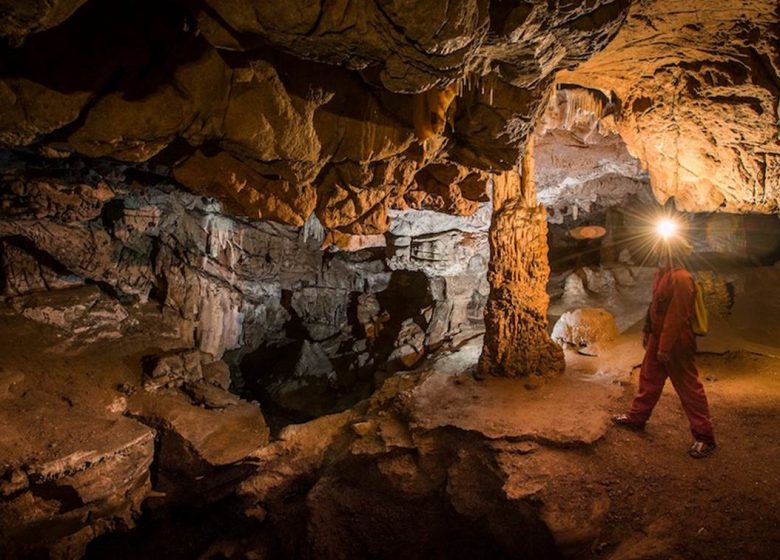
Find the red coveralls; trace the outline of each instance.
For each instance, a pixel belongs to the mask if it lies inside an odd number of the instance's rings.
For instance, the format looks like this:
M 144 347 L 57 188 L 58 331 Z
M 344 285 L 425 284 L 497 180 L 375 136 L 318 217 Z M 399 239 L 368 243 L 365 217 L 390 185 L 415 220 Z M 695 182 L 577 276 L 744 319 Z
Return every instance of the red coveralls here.
M 666 268 L 657 270 L 653 284 L 653 295 L 648 315 L 649 319 L 648 341 L 640 375 L 639 390 L 628 413 L 629 420 L 641 425 L 647 422 L 661 394 L 667 377 L 671 380 L 689 420 L 693 437 L 698 441 L 714 443 L 714 435 L 707 399 L 694 362 L 696 342 L 691 325 L 691 318 L 694 310 L 695 287 L 691 274 L 683 268 Z M 667 353 L 671 359 L 667 364 L 658 361 L 657 356 L 658 351 Z

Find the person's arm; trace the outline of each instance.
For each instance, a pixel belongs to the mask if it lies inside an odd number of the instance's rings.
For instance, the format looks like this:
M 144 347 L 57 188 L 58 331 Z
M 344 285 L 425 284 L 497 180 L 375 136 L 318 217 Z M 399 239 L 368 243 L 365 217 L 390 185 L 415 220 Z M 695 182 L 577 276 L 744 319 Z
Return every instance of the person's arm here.
M 675 273 L 672 277 L 672 294 L 665 315 L 663 328 L 660 337 L 658 353 L 668 355 L 680 337 L 691 315 L 691 304 L 693 300 L 694 290 L 692 279 L 688 275 L 681 277 Z

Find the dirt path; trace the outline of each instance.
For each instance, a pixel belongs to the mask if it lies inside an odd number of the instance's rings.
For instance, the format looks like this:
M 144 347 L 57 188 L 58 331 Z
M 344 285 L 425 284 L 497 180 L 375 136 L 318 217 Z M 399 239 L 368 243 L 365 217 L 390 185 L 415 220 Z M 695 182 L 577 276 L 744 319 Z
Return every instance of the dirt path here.
M 592 465 L 604 472 L 602 481 L 611 499 L 611 509 L 597 546 L 591 552 L 578 558 L 608 558 L 612 560 L 691 559 L 780 559 L 780 369 L 780 359 L 739 352 L 722 355 L 703 354 L 698 361 L 716 424 L 719 448 L 711 458 L 699 461 L 688 458 L 686 451 L 691 439 L 684 413 L 669 383 L 644 434 L 613 427 L 593 449 Z M 623 404 L 627 406 L 635 390 L 637 375 L 635 370 Z

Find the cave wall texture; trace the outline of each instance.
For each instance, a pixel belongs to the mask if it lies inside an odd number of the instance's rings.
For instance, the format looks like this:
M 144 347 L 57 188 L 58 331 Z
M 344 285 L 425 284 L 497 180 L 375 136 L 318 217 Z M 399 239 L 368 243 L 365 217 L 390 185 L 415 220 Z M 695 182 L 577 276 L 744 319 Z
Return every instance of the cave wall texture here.
M 243 247 L 243 218 L 265 221 L 248 227 L 268 231 L 268 247 L 284 247 L 296 227 L 307 243 L 351 252 L 373 248 L 377 268 L 421 270 L 423 265 L 388 265 L 399 246 L 426 261 L 425 241 L 439 262 L 451 257 L 463 229 L 457 219 L 413 241 L 392 232 L 392 215 L 421 209 L 470 219 L 484 211 L 491 197 L 492 175 L 516 169 L 527 139 L 547 107 L 561 105 L 538 128 L 541 163 L 548 172 L 539 188 L 556 222 L 556 201 L 565 200 L 573 187 L 590 192 L 600 187 L 639 192 L 647 174 L 660 203 L 673 197 L 678 209 L 773 212 L 778 204 L 780 145 L 778 138 L 778 7 L 770 1 L 685 4 L 662 0 L 565 2 L 461 0 L 420 3 L 382 0 L 355 3 L 269 2 L 233 0 L 169 2 L 3 2 L 0 32 L 5 41 L 0 69 L 0 144 L 10 159 L 4 176 L 6 207 L 25 206 L 30 196 L 42 200 L 83 188 L 92 211 L 56 218 L 59 234 L 43 215 L 3 222 L 3 236 L 15 236 L 4 260 L 10 278 L 23 245 L 81 279 L 105 283 L 119 294 L 145 301 L 150 297 L 197 325 L 192 336 L 200 349 L 218 358 L 228 349 L 278 342 L 290 332 L 290 309 L 331 325 L 328 336 L 305 329 L 304 338 L 317 345 L 349 323 L 354 331 L 368 319 L 342 320 L 361 291 L 363 308 L 377 306 L 365 298 L 379 290 L 372 279 L 322 280 L 305 271 L 275 275 L 276 258 L 260 264 L 252 239 Z M 614 147 L 612 168 L 589 177 L 565 177 L 569 140 L 585 126 L 565 108 L 591 105 L 602 129 L 586 139 Z M 198 210 L 225 217 L 208 222 L 206 241 L 179 235 L 179 251 L 161 242 L 178 223 L 167 206 L 192 206 L 184 193 L 215 199 Z M 465 321 L 435 318 L 423 302 L 413 322 L 436 339 L 451 338 Z M 218 244 L 237 244 L 248 257 L 215 257 L 222 267 L 215 275 L 208 258 L 192 258 L 188 253 L 216 255 Z M 149 222 L 141 224 L 150 205 L 133 199 L 165 184 Z M 430 299 L 452 308 L 451 292 L 428 285 Z M 273 288 L 246 287 L 246 276 L 272 277 Z M 172 279 L 166 272 L 184 262 L 195 276 Z M 543 297 L 531 285 L 542 286 L 545 270 L 525 288 L 530 301 Z M 313 245 L 307 259 L 346 263 L 350 258 L 316 256 Z M 134 233 L 114 232 L 114 224 L 136 220 Z M 558 82 L 588 89 L 561 89 L 549 97 L 556 74 Z M 457 298 L 485 299 L 477 289 Z M 215 295 L 214 277 L 230 295 Z M 506 267 L 523 266 L 510 251 Z M 405 323 L 409 340 L 423 336 Z M 447 276 L 426 268 L 426 279 Z M 447 242 L 430 238 L 452 230 Z M 622 151 L 623 141 L 642 166 Z M 296 294 L 283 302 L 282 291 Z
M 191 324 L 198 349 L 218 358 L 227 350 L 278 342 L 302 321 L 310 370 L 324 370 L 323 355 L 332 360 L 345 354 L 341 344 L 365 323 L 381 326 L 387 310 L 370 298 L 387 286 L 366 271 L 369 260 L 383 279 L 396 268 L 426 273 L 428 299 L 393 328 L 399 336 L 380 361 L 395 353 L 413 356 L 458 332 L 482 312 L 487 223 L 478 233 L 464 232 L 456 219 L 417 238 L 393 233 L 391 215 L 416 210 L 441 212 L 470 219 L 484 211 L 490 198 L 491 174 L 514 169 L 559 69 L 573 67 L 607 44 L 625 18 L 628 1 L 560 2 L 461 2 L 232 2 L 6 3 L 0 33 L 7 39 L 1 71 L 0 144 L 10 152 L 5 208 L 29 205 L 30 197 L 44 206 L 57 206 L 49 197 L 86 196 L 91 210 L 84 215 L 15 215 L 3 224 L 3 235 L 16 237 L 53 260 L 70 275 L 105 284 L 122 296 L 161 301 L 166 309 Z M 326 257 L 312 247 L 304 257 L 288 255 L 295 230 L 311 245 L 310 229 L 317 230 L 320 247 L 352 250 L 388 246 L 385 257 Z M 18 240 L 5 259 L 8 269 L 23 251 Z M 218 206 L 188 198 L 183 191 L 217 200 Z M 358 343 L 354 360 L 373 366 Z M 466 271 L 473 282 L 444 279 Z M 405 250 L 413 264 L 398 264 Z M 241 218 L 265 220 L 249 226 Z M 531 300 L 544 297 L 526 288 Z
M 0 31 L 5 40 L 0 61 L 0 143 L 12 160 L 35 163 L 9 166 L 5 183 L 36 192 L 39 200 L 87 183 L 101 199 L 78 221 L 89 227 L 72 237 L 43 232 L 46 216 L 3 224 L 3 236 L 17 236 L 83 279 L 106 283 L 123 295 L 146 299 L 151 294 L 188 320 L 203 315 L 186 307 L 214 307 L 215 291 L 198 282 L 168 279 L 159 260 L 171 257 L 150 248 L 168 229 L 147 228 L 145 242 L 120 251 L 103 203 L 115 212 L 128 212 L 124 197 L 109 201 L 117 186 L 137 196 L 151 185 L 170 185 L 163 197 L 182 198 L 186 192 L 218 200 L 209 210 L 233 219 L 251 218 L 320 232 L 320 246 L 352 251 L 387 245 L 392 212 L 427 210 L 472 217 L 491 199 L 491 175 L 515 169 L 527 139 L 546 106 L 554 79 L 600 92 L 599 110 L 648 172 L 653 191 L 661 203 L 673 196 L 678 209 L 773 212 L 779 203 L 780 144 L 778 138 L 778 8 L 773 1 L 728 2 L 716 10 L 704 0 L 682 9 L 673 1 L 520 2 L 476 0 L 423 3 L 381 0 L 353 2 L 166 2 L 4 2 Z M 211 332 L 201 326 L 195 335 L 202 350 L 219 357 L 227 348 L 265 343 L 263 337 L 244 337 L 257 306 Z M 228 290 L 242 294 L 219 306 L 241 310 L 246 293 L 262 308 L 279 299 L 280 281 L 267 291 L 246 291 L 230 275 L 237 262 L 226 259 L 221 279 Z M 310 287 L 306 297 L 314 308 L 334 286 L 300 278 L 294 289 Z M 286 323 L 277 317 L 253 321 L 277 332 Z M 541 130 L 571 128 L 570 115 L 563 115 L 562 126 L 542 122 Z M 644 171 L 623 169 L 629 190 Z M 244 239 L 209 226 L 242 250 Z M 188 260 L 200 277 L 212 277 L 207 265 Z M 74 246 L 91 255 L 92 263 L 78 263 Z M 49 194 L 34 186 L 41 176 L 43 166 Z M 72 171 L 82 165 L 90 174 Z M 281 231 L 278 225 L 256 226 Z
M 0 0 L 0 294 L 13 312 L 57 331 L 56 351 L 76 353 L 92 342 L 118 341 L 152 321 L 163 343 L 136 386 L 111 387 L 109 401 L 66 402 L 47 384 L 30 393 L 45 424 L 68 418 L 112 428 L 64 446 L 0 463 L 0 537 L 74 558 L 100 533 L 130 526 L 153 487 L 167 491 L 166 503 L 209 503 L 228 495 L 253 466 L 250 453 L 274 465 L 244 486 L 250 515 L 284 515 L 287 499 L 320 515 L 304 551 L 312 558 L 354 544 L 352 526 L 333 533 L 332 519 L 378 507 L 373 487 L 358 489 L 342 510 L 332 504 L 345 495 L 342 478 L 316 480 L 327 457 L 346 475 L 379 466 L 403 512 L 409 495 L 455 497 L 422 517 L 467 524 L 456 475 L 465 468 L 463 496 L 488 468 L 466 454 L 448 457 L 404 428 L 374 402 L 377 427 L 349 423 L 359 417 L 352 409 L 302 426 L 306 444 L 282 438 L 270 446 L 266 414 L 271 404 L 299 419 L 345 409 L 397 369 L 415 366 L 430 349 L 464 341 L 488 326 L 479 372 L 513 377 L 560 371 L 562 355 L 547 334 L 547 221 L 575 225 L 574 212 L 601 212 L 650 187 L 660 203 L 673 197 L 679 210 L 777 213 L 780 197 L 778 102 L 780 95 L 780 9 L 774 0 L 456 0 L 274 1 L 252 0 Z M 348 453 L 346 461 L 329 446 L 374 430 L 385 442 Z M 536 138 L 537 188 L 518 167 L 533 131 Z M 488 518 L 490 528 L 513 550 L 530 534 Z M 402 409 L 403 380 L 391 378 L 388 410 Z M 263 395 L 265 410 L 229 394 L 227 387 L 249 399 Z M 592 161 L 566 167 L 584 145 Z M 12 410 L 2 419 L 25 426 L 29 421 Z M 549 534 L 535 528 L 541 547 L 550 547 Z M 536 525 L 525 501 L 513 504 Z
M 633 2 L 626 24 L 606 49 L 572 72 L 563 72 L 559 80 L 598 89 L 616 102 L 616 126 L 631 151 L 648 170 L 655 195 L 662 203 L 673 196 L 679 210 L 774 213 L 780 204 L 780 130 L 778 112 L 780 93 L 780 43 L 778 35 L 780 8 L 774 0 L 713 2 L 705 1 L 646 0 Z

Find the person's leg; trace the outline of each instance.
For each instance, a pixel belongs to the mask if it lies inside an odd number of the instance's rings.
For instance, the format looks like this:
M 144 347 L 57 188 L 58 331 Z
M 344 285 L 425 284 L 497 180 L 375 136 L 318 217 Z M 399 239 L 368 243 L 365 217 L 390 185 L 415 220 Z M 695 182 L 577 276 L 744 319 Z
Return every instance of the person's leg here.
M 640 373 L 639 389 L 626 416 L 634 423 L 642 425 L 648 421 L 656 404 L 662 393 L 668 372 L 666 368 L 657 359 L 657 343 L 652 336 L 645 354 Z
M 710 444 L 715 442 L 712 420 L 710 416 L 708 401 L 698 374 L 694 359 L 694 344 L 688 345 L 679 345 L 671 355 L 672 359 L 669 365 L 669 375 L 673 385 L 679 397 L 690 424 L 692 434 L 695 440 Z

